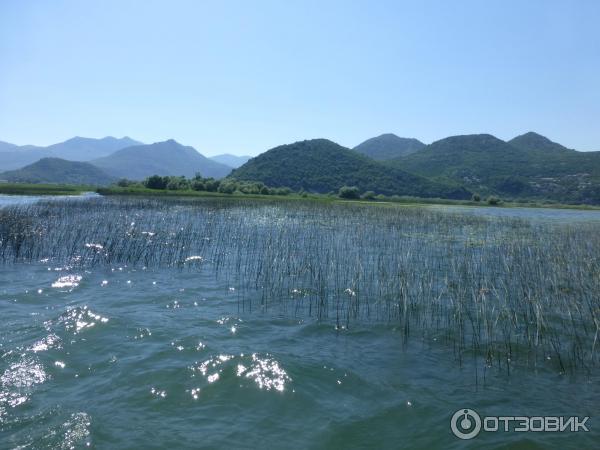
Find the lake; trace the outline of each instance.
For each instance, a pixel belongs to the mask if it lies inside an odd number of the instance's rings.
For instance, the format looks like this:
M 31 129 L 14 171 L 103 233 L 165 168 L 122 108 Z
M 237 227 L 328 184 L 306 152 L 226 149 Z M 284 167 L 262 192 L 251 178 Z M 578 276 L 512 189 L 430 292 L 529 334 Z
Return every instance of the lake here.
M 596 343 L 600 313 L 600 227 L 598 212 L 542 209 L 391 207 L 294 201 L 114 199 L 110 198 L 10 200 L 0 200 L 0 448 L 324 448 L 594 448 L 599 441 L 600 395 Z M 589 416 L 589 432 L 482 432 L 471 441 L 460 440 L 451 433 L 450 420 L 456 410 L 471 408 L 482 416 Z

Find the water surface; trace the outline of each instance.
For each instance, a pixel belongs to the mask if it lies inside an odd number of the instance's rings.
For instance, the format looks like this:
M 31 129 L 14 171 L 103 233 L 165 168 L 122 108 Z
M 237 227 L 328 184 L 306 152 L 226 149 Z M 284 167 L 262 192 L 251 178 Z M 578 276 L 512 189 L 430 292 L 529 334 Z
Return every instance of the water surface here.
M 49 257 L 33 261 L 5 262 L 0 271 L 0 448 L 285 448 L 289 449 L 396 448 L 448 449 L 457 448 L 593 448 L 600 438 L 597 425 L 600 409 L 599 377 L 592 371 L 560 371 L 553 360 L 536 366 L 486 366 L 465 354 L 459 363 L 453 347 L 415 332 L 408 341 L 398 321 L 356 320 L 343 327 L 332 317 L 318 318 L 284 309 L 249 309 L 241 298 L 240 277 L 215 274 L 215 261 L 192 259 L 179 267 L 115 264 L 60 264 Z M 450 433 L 450 418 L 456 410 L 469 407 L 485 415 L 591 415 L 591 433 L 547 434 L 487 433 L 469 442 L 459 440 Z M 286 216 L 302 224 L 314 219 L 295 211 Z M 555 215 L 563 217 L 563 211 L 531 210 L 526 214 Z M 266 216 L 251 219 L 264 228 L 277 215 Z M 99 249 L 81 244 L 81 255 Z M 253 293 L 257 302 L 262 298 L 260 288 Z M 227 212 L 233 220 L 236 212 Z

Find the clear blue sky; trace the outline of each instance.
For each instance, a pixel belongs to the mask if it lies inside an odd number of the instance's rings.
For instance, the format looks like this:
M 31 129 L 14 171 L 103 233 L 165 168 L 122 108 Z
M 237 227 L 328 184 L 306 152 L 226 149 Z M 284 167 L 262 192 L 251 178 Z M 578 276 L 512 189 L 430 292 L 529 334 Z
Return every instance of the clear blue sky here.
M 0 140 L 21 144 L 51 144 L 76 135 L 94 137 L 127 135 L 148 143 L 173 138 L 210 156 L 219 153 L 256 154 L 277 145 L 307 138 L 325 137 L 351 147 L 370 137 L 386 132 L 420 139 L 428 143 L 449 135 L 488 132 L 505 139 L 532 129 L 568 146 L 583 150 L 600 150 L 600 1 L 447 1 L 242 1 L 115 1 L 0 0 Z

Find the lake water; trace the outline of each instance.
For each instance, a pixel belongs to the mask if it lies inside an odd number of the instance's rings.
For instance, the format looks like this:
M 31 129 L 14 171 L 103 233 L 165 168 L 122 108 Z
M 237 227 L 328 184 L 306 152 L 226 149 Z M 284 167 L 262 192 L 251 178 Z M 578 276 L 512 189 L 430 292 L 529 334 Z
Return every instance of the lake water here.
M 509 371 L 466 362 L 458 364 L 451 346 L 418 336 L 407 341 L 399 324 L 393 321 L 357 320 L 350 326 L 278 309 L 250 311 L 241 304 L 239 279 L 216 274 L 213 260 L 185 268 L 156 264 L 129 264 L 111 260 L 106 263 L 69 264 L 49 258 L 7 261 L 0 267 L 0 449 L 27 448 L 266 448 L 304 449 L 389 448 L 455 449 L 462 448 L 595 448 L 600 440 L 600 379 L 594 370 L 560 372 L 553 366 L 515 366 Z M 590 416 L 588 433 L 544 433 L 486 432 L 471 441 L 458 440 L 450 431 L 450 417 L 461 408 L 471 408 L 483 415 L 527 416 L 550 415 Z M 597 218 L 596 212 L 538 210 L 544 220 L 549 215 Z M 95 250 L 81 245 L 80 252 Z M 265 285 L 253 294 L 259 296 Z
M 88 199 L 100 197 L 96 192 L 87 192 L 79 195 L 54 196 L 50 195 L 39 196 L 21 195 L 10 195 L 0 194 L 0 208 L 8 206 L 23 205 L 27 205 L 36 203 L 40 201 L 47 201 L 52 200 L 59 201 L 82 200 L 88 200 Z

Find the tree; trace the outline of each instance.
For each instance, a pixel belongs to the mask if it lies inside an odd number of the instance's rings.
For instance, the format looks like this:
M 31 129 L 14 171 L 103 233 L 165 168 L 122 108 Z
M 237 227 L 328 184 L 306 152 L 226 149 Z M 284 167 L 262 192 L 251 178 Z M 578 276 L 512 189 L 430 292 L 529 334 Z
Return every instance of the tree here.
M 189 189 L 189 183 L 185 177 L 181 176 L 177 177 L 178 176 L 173 176 L 169 177 L 164 177 L 169 179 L 168 180 L 166 187 L 169 190 L 185 190 Z
M 475 192 L 472 196 L 472 201 L 479 202 L 481 199 L 480 195 L 476 193 Z
M 125 178 L 121 178 L 123 179 L 118 180 L 116 184 L 117 186 L 122 187 L 127 187 L 135 183 Z
M 168 177 L 162 177 L 158 175 L 154 175 L 149 177 L 144 181 L 144 185 L 146 188 L 153 189 L 165 189 L 168 182 Z
M 487 201 L 488 205 L 493 206 L 498 206 L 501 202 L 501 200 L 499 198 L 495 197 L 491 196 L 493 197 L 488 197 Z
M 362 199 L 367 200 L 373 200 L 377 197 L 376 196 L 375 192 L 371 191 L 366 191 L 361 197 Z
M 200 178 L 194 178 L 191 182 L 190 184 L 192 189 L 196 191 L 204 191 L 206 190 L 205 186 L 205 182 Z
M 340 198 L 349 199 L 356 199 L 360 198 L 360 196 L 359 189 L 355 186 L 344 186 L 339 189 L 338 194 Z
M 221 193 L 232 194 L 236 191 L 238 187 L 236 183 L 228 180 L 219 184 L 218 191 Z

